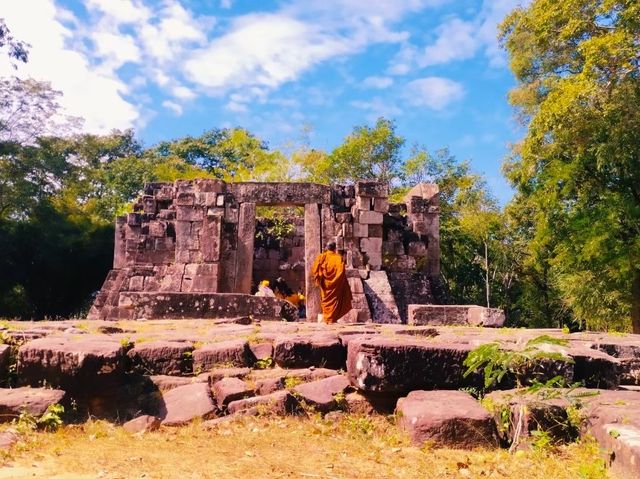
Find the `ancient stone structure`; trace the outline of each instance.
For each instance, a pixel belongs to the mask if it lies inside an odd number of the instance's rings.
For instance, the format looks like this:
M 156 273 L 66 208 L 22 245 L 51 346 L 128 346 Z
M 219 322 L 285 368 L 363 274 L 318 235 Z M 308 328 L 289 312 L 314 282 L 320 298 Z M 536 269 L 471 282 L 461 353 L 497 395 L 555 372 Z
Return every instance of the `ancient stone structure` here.
M 254 273 L 282 269 L 280 254 L 290 260 L 287 271 L 299 271 L 299 283 L 292 285 L 305 287 L 307 319 L 315 320 L 319 312 L 319 291 L 312 281 L 311 266 L 327 241 L 334 240 L 345 255 L 354 308 L 349 320 L 394 323 L 406 322 L 409 303 L 425 304 L 434 303 L 430 284 L 440 271 L 438 186 L 431 184 L 419 184 L 410 191 L 403 204 L 389 204 L 388 184 L 362 180 L 353 185 L 323 185 L 307 183 L 226 183 L 220 180 L 202 179 L 198 180 L 147 184 L 132 213 L 116 219 L 114 265 L 90 311 L 89 319 L 166 319 L 251 316 L 255 318 L 292 318 L 296 315 L 287 302 L 271 298 L 248 297 L 258 279 Z M 256 244 L 256 227 L 260 228 L 255 209 L 261 206 L 296 206 L 304 208 L 303 218 L 296 219 L 289 243 L 274 251 Z

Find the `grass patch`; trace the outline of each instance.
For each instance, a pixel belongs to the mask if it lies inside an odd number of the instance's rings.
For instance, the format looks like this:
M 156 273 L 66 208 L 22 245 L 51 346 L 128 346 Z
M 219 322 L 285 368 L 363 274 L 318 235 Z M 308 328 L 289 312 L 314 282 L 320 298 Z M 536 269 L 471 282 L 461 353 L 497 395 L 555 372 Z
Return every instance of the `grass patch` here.
M 17 472 L 13 476 L 0 474 L 0 477 L 72 478 L 99 477 L 106 479 L 141 477 L 157 479 L 188 478 L 227 478 L 250 477 L 273 478 L 394 478 L 525 477 L 529 479 L 599 479 L 608 477 L 602 468 L 596 443 L 589 441 L 556 448 L 552 451 L 523 451 L 511 456 L 504 450 L 485 450 L 467 451 L 414 447 L 388 418 L 346 415 L 341 421 L 330 422 L 317 417 L 307 419 L 296 417 L 248 417 L 232 423 L 226 423 L 211 431 L 204 430 L 197 424 L 140 435 L 130 435 L 121 428 L 102 421 L 90 421 L 82 425 L 65 427 L 54 433 L 28 433 L 23 443 L 4 459 L 2 473 Z

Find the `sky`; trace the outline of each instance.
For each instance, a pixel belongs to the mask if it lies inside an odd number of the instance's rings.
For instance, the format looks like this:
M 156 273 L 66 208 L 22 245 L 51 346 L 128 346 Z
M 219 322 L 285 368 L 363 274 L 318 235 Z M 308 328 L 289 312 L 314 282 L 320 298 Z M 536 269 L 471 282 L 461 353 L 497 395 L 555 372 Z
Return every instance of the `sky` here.
M 211 127 L 245 127 L 276 149 L 306 142 L 313 148 L 332 150 L 357 125 L 373 124 L 381 116 L 394 120 L 409 149 L 414 144 L 427 147 L 431 151 L 447 146 L 458 159 L 470 160 L 474 171 L 484 174 L 493 193 L 504 203 L 512 194 L 499 169 L 512 143 L 522 135 L 507 100 L 507 93 L 515 84 L 506 56 L 497 43 L 497 25 L 521 0 L 35 0 L 0 0 L 0 13 L 16 38 L 31 43 L 29 62 L 14 71 L 8 62 L 0 63 L 0 75 L 14 75 L 48 81 L 64 94 L 61 101 L 68 113 L 85 118 L 84 129 L 97 134 L 132 127 L 146 146 L 186 135 L 198 135 Z

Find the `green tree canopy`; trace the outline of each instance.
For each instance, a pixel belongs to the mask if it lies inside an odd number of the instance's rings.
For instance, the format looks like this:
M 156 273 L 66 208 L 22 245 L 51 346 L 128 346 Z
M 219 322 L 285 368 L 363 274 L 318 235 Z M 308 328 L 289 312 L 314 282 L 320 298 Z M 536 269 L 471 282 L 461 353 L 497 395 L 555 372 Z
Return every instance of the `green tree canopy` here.
M 501 27 L 501 39 L 510 55 L 511 67 L 518 81 L 510 97 L 527 129 L 525 138 L 513 148 L 513 157 L 505 164 L 505 173 L 517 191 L 514 203 L 516 211 L 527 212 L 523 231 L 528 237 L 529 255 L 545 262 L 550 281 L 562 300 L 581 323 L 594 328 L 631 328 L 640 333 L 640 60 L 639 49 L 640 27 L 640 2 L 629 0 L 533 0 L 529 6 L 517 9 L 508 16 Z

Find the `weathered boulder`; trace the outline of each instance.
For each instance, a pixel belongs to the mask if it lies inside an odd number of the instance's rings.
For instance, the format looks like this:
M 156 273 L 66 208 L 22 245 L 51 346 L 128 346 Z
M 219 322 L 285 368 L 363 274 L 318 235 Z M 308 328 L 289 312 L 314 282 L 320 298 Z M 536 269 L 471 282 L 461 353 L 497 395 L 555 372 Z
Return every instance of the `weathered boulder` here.
M 224 378 L 214 383 L 212 388 L 218 407 L 222 408 L 226 406 L 231 402 L 250 397 L 254 395 L 254 390 L 245 382 L 238 378 L 228 377 L 229 378 Z
M 195 383 L 173 389 L 163 394 L 163 399 L 164 407 L 161 416 L 163 417 L 162 424 L 168 426 L 176 426 L 185 424 L 197 418 L 207 419 L 215 415 L 216 407 L 212 397 L 211 390 L 207 383 Z
M 412 442 L 419 445 L 427 441 L 432 441 L 439 446 L 468 449 L 476 447 L 496 447 L 498 443 L 496 426 L 492 417 L 473 397 L 466 393 L 459 391 L 413 391 L 406 397 L 399 400 L 396 410 L 399 427 L 410 434 Z
M 7 422 L 19 417 L 23 410 L 34 416 L 40 416 L 45 413 L 48 407 L 61 401 L 65 397 L 65 392 L 61 390 L 40 388 L 20 387 L 13 389 L 0 389 L 0 422 Z
M 227 410 L 230 414 L 234 414 L 240 411 L 255 408 L 261 414 L 269 413 L 283 415 L 293 413 L 297 411 L 299 407 L 299 403 L 293 395 L 287 391 L 278 391 L 271 394 L 234 401 L 229 404 Z
M 241 367 L 250 366 L 255 362 L 255 358 L 248 344 L 245 340 L 230 340 L 216 343 L 207 344 L 193 351 L 193 365 L 194 371 L 200 371 L 205 372 L 215 367 L 224 366 Z
M 325 413 L 337 408 L 342 405 L 336 401 L 336 395 L 344 392 L 350 387 L 350 383 L 347 377 L 340 375 L 336 375 L 331 377 L 316 381 L 306 383 L 296 386 L 293 390 L 295 394 L 307 404 L 312 406 L 320 412 Z
M 131 361 L 132 366 L 135 371 L 145 374 L 158 375 L 171 375 L 186 374 L 192 371 L 192 358 L 193 344 L 185 342 L 161 341 L 137 343 L 127 354 Z
M 158 429 L 162 421 L 160 418 L 154 416 L 146 415 L 142 415 L 123 424 L 123 429 L 131 434 L 154 431 Z
M 420 389 L 457 389 L 468 386 L 477 386 L 481 384 L 479 375 L 473 374 L 466 378 L 462 376 L 466 370 L 463 362 L 473 347 L 467 344 L 452 344 L 422 341 L 411 338 L 400 340 L 393 338 L 359 338 L 350 341 L 348 348 L 347 371 L 353 387 L 369 392 L 404 393 Z
M 313 366 L 334 369 L 345 368 L 346 349 L 342 344 L 337 336 L 332 334 L 317 334 L 315 335 L 297 335 L 278 338 L 274 344 L 274 359 L 277 365 L 284 368 L 303 368 Z

